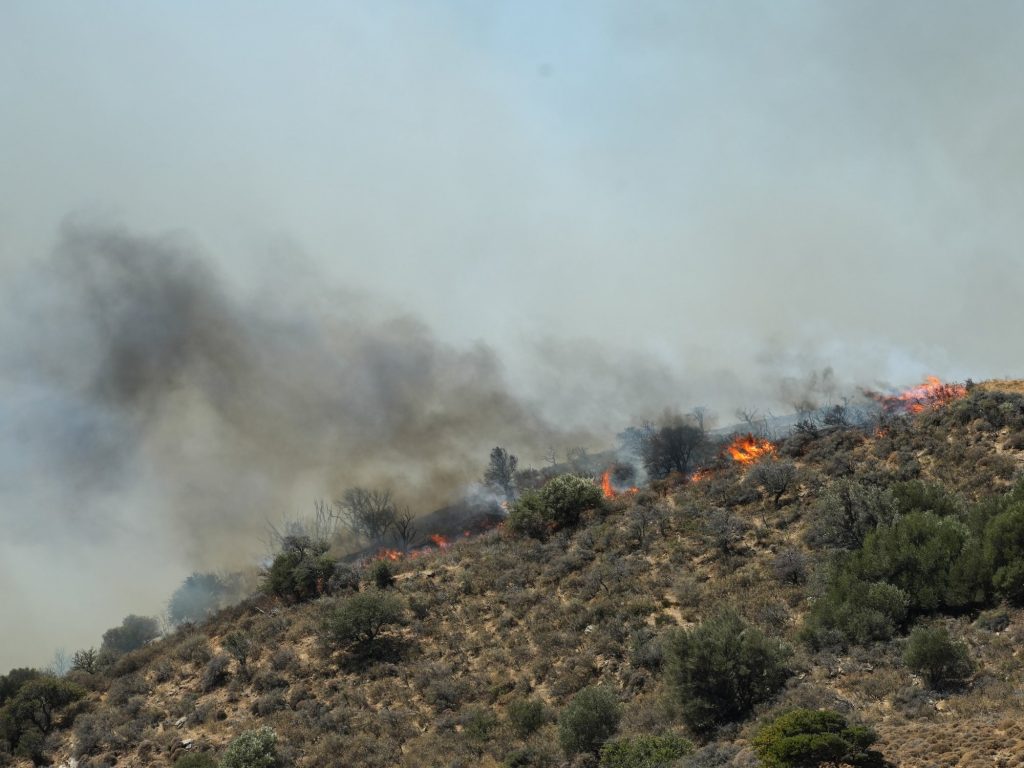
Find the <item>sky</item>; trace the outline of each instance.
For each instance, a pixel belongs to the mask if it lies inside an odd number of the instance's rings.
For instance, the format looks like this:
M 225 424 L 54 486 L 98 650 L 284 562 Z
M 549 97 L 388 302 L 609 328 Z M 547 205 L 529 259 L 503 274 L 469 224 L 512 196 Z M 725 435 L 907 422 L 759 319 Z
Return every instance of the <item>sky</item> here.
M 415 493 L 433 503 L 477 473 L 470 458 L 498 439 L 517 442 L 526 456 L 548 442 L 600 442 L 641 417 L 706 404 L 726 422 L 737 406 L 781 410 L 805 387 L 824 400 L 864 386 L 909 386 L 928 373 L 955 379 L 1021 375 L 1014 332 L 1024 320 L 1022 66 L 1020 3 L 884 2 L 36 2 L 13 0 L 0 5 L 0 516 L 0 606 L 21 620 L 0 630 L 0 667 L 44 663 L 54 647 L 86 647 L 129 611 L 151 613 L 189 571 L 243 555 L 223 549 L 230 530 L 255 531 L 268 517 L 351 482 L 396 480 L 381 455 L 403 463 Z

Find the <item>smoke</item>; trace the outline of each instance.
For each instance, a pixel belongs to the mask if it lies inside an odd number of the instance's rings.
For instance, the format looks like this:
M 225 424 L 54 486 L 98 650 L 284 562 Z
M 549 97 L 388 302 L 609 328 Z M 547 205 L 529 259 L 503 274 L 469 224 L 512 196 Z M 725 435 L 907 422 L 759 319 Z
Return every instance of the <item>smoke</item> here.
M 4 591 L 31 601 L 43 589 L 50 610 L 59 602 L 63 584 L 97 579 L 98 573 L 68 573 L 67 549 L 106 561 L 107 576 L 94 586 L 105 621 L 89 621 L 93 634 L 110 623 L 132 603 L 121 583 L 139 596 L 159 582 L 164 593 L 191 568 L 218 568 L 250 562 L 267 522 L 356 484 L 390 489 L 420 514 L 457 499 L 461 489 L 480 475 L 490 448 L 499 443 L 538 457 L 547 445 L 587 443 L 587 431 L 559 429 L 510 391 L 497 355 L 482 343 L 462 349 L 442 343 L 415 317 L 391 314 L 368 297 L 318 284 L 266 286 L 248 295 L 227 288 L 197 245 L 182 235 L 146 239 L 116 228 L 68 223 L 51 260 L 23 275 L 6 299 L 3 346 L 5 440 L 0 447 L 5 548 L 43 551 L 50 568 L 38 582 L 14 568 L 4 575 Z M 23 626 L 4 646 L 38 641 Z M 60 641 L 92 642 L 67 627 Z

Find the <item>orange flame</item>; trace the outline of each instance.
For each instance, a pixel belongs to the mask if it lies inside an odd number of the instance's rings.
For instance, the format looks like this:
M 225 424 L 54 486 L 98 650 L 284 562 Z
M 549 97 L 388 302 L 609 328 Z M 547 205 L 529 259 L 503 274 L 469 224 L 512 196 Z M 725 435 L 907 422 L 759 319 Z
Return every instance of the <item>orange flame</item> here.
M 690 478 L 691 483 L 697 483 L 702 481 L 706 479 L 711 476 L 712 472 L 711 469 L 703 468 L 699 469 L 692 474 Z
M 611 469 L 604 471 L 601 476 L 601 487 L 604 498 L 610 500 L 615 498 L 620 494 L 614 488 L 611 479 Z M 632 495 L 639 492 L 639 488 L 635 486 L 631 486 L 621 493 Z
M 611 482 L 611 470 L 605 470 L 601 476 L 601 486 L 603 495 L 605 499 L 611 499 L 615 498 L 616 494 Z
M 432 542 L 440 549 L 444 549 L 450 546 L 450 541 L 444 536 L 440 534 L 432 534 L 427 538 Z
M 775 455 L 776 447 L 773 443 L 765 439 L 756 437 L 749 433 L 735 438 L 726 450 L 733 459 L 742 464 L 752 464 L 763 457 Z
M 890 413 L 899 412 L 918 413 L 932 407 L 942 407 L 967 395 L 967 390 L 965 386 L 960 384 L 946 384 L 937 377 L 929 375 L 923 383 L 896 395 L 885 395 L 873 392 L 865 392 L 869 397 L 879 403 L 885 412 Z
M 378 559 L 391 561 L 394 562 L 402 559 L 404 555 L 402 551 L 394 549 L 381 549 L 376 556 Z

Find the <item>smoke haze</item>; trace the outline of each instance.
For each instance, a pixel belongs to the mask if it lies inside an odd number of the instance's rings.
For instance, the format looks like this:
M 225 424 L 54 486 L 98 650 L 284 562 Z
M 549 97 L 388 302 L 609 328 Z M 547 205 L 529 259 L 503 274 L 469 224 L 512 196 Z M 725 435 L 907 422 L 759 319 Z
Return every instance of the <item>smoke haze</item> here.
M 14 1 L 0 7 L 0 299 L 0 608 L 0 667 L 45 663 L 55 646 L 87 647 L 128 612 L 152 613 L 189 571 L 250 561 L 266 520 L 299 513 L 353 483 L 388 485 L 418 513 L 447 502 L 482 471 L 489 448 L 501 443 L 536 465 L 547 446 L 606 448 L 617 430 L 670 409 L 707 406 L 728 424 L 738 406 L 785 412 L 793 403 L 833 401 L 864 386 L 907 385 L 930 373 L 953 379 L 1019 375 L 1012 331 L 1024 321 L 1022 177 L 1021 5 L 1012 3 L 883 2 L 698 4 L 658 3 L 402 3 L 252 7 L 250 3 L 53 5 Z

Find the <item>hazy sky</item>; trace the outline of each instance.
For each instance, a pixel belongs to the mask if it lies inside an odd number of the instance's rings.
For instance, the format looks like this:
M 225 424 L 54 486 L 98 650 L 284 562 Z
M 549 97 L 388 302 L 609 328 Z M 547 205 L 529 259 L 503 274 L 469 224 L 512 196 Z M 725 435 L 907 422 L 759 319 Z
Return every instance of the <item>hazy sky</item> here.
M 824 2 L 50 2 L 0 3 L 0 276 L 8 290 L 1 341 L 0 525 L 29 528 L 25 510 L 67 505 L 74 491 L 52 480 L 54 444 L 74 453 L 63 436 L 30 451 L 21 435 L 45 415 L 47 430 L 73 412 L 120 446 L 121 472 L 153 473 L 120 439 L 123 416 L 85 416 L 69 377 L 23 371 L 69 353 L 76 340 L 55 320 L 72 300 L 53 276 L 55 250 L 68 262 L 108 246 L 154 253 L 134 238 L 188 243 L 182 269 L 216 285 L 209 316 L 246 329 L 241 355 L 251 361 L 260 329 L 318 325 L 335 295 L 354 297 L 381 315 L 414 317 L 436 359 L 534 402 L 548 425 L 607 431 L 665 406 L 778 404 L 785 381 L 831 366 L 843 384 L 913 383 L 927 372 L 955 378 L 1020 374 L 1018 330 L 1024 317 L 1024 185 L 1024 53 L 1021 3 Z M 28 535 L 0 545 L 0 603 L 38 631 L 0 639 L 0 666 L 37 662 L 40 645 L 84 645 L 130 610 L 144 611 L 198 561 L 183 553 L 138 556 L 153 572 L 91 613 L 80 607 L 115 571 L 101 548 L 60 549 L 61 574 L 82 573 L 68 594 L 48 580 L 41 605 L 33 565 L 54 554 L 44 538 Z M 151 506 L 149 481 L 103 488 L 121 535 L 150 539 L 158 517 L 125 510 Z M 130 433 L 150 447 L 154 433 L 133 410 Z M 286 385 L 259 388 L 253 402 L 278 404 Z M 393 332 L 374 325 L 368 338 L 402 349 Z M 122 235 L 69 237 L 67 223 Z M 365 348 L 318 338 L 304 350 Z M 254 320 L 254 296 L 278 314 Z M 289 490 L 319 485 L 288 479 Z

